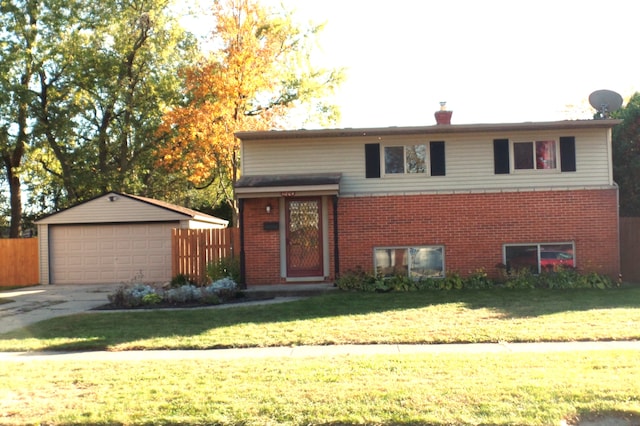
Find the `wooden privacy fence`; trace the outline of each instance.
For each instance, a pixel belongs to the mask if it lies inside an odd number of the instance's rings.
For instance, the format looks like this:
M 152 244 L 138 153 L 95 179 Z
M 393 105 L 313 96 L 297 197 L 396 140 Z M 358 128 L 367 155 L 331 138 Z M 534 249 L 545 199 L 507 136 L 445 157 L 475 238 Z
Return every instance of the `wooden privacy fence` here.
M 640 283 L 640 217 L 620 217 L 620 259 L 622 276 L 624 281 Z
M 0 239 L 0 287 L 5 286 L 15 286 L 34 285 L 39 283 L 38 238 L 26 238 L 24 239 Z
M 222 258 L 240 255 L 236 251 L 236 246 L 239 242 L 239 228 L 226 228 L 222 229 L 172 229 L 172 277 L 182 274 L 199 283 L 204 283 L 207 278 L 207 264 Z

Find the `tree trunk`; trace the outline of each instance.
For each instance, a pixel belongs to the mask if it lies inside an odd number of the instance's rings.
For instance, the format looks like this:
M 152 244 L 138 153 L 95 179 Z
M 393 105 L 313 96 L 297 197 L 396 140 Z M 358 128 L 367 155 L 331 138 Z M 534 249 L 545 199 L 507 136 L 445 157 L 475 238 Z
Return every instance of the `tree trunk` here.
M 11 215 L 10 231 L 9 238 L 20 238 L 22 229 L 21 225 L 22 215 L 22 207 L 21 186 L 19 176 L 15 173 L 16 167 L 19 167 L 22 156 L 20 151 L 24 151 L 16 147 L 12 153 L 5 152 L 2 156 L 10 191 L 10 199 Z M 18 164 L 14 164 L 14 160 L 17 156 L 18 160 Z

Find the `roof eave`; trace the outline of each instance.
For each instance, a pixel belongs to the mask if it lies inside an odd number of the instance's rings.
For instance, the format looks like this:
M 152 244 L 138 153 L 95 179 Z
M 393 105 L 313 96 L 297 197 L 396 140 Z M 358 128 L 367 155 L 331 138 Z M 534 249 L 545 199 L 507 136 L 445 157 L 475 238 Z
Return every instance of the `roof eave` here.
M 536 130 L 590 129 L 599 128 L 611 128 L 624 121 L 619 119 L 604 119 L 602 120 L 570 120 L 543 122 L 499 123 L 475 124 L 439 125 L 404 127 L 367 128 L 324 129 L 304 130 L 239 131 L 234 134 L 243 141 L 254 140 L 296 139 L 315 138 L 333 138 L 400 135 L 476 133 Z

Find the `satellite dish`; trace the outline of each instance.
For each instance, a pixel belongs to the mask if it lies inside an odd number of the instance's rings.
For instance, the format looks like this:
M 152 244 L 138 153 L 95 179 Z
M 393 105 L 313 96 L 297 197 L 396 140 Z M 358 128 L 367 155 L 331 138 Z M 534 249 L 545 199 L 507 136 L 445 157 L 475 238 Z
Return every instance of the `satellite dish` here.
M 610 113 L 619 109 L 622 105 L 623 100 L 620 94 L 609 90 L 597 90 L 590 94 L 589 98 L 589 102 L 593 108 L 597 110 L 596 119 L 604 119 L 609 118 Z

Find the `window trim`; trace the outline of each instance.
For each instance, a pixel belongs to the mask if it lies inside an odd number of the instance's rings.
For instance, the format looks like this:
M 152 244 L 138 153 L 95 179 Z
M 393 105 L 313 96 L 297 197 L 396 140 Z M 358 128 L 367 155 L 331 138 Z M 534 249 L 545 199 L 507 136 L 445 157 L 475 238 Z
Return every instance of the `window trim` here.
M 503 265 L 507 266 L 507 260 L 506 255 L 507 247 L 515 247 L 536 246 L 537 250 L 537 274 L 541 273 L 540 255 L 542 246 L 549 246 L 570 245 L 572 246 L 573 264 L 572 268 L 577 268 L 576 255 L 576 248 L 575 241 L 561 241 L 559 242 L 544 242 L 514 243 L 507 243 L 503 244 L 502 251 L 502 257 Z
M 425 248 L 434 249 L 441 249 L 442 255 L 442 264 L 441 275 L 433 277 L 427 277 L 430 278 L 441 279 L 446 277 L 446 254 L 445 245 L 440 245 L 437 244 L 433 245 L 418 245 L 396 246 L 373 246 L 373 259 L 374 273 L 378 276 L 378 268 L 376 254 L 377 250 L 407 250 L 407 259 L 410 260 L 410 256 L 408 251 L 411 249 L 421 249 Z M 411 265 L 407 264 L 407 276 L 411 278 Z M 392 277 L 384 277 L 385 279 Z M 418 277 L 413 279 L 419 279 Z
M 381 145 L 381 153 L 380 157 L 381 163 L 381 176 L 392 178 L 411 176 L 430 176 L 431 171 L 430 156 L 430 147 L 429 143 L 418 142 L 414 143 L 407 142 L 407 143 L 396 144 L 390 143 Z M 407 147 L 412 146 L 417 146 L 422 144 L 425 148 L 425 172 L 407 173 L 407 163 L 406 159 Z M 403 148 L 403 173 L 386 173 L 386 148 L 401 147 Z
M 409 142 L 399 143 L 375 144 L 366 144 L 365 147 L 366 178 L 379 177 L 397 178 L 411 176 L 442 177 L 446 176 L 446 142 L 443 140 L 435 140 L 431 141 L 420 141 L 413 143 Z M 407 147 L 421 145 L 425 147 L 425 171 L 417 173 L 408 173 L 406 170 L 407 165 L 406 158 L 406 153 Z M 403 161 L 404 171 L 401 173 L 386 173 L 386 167 L 385 148 L 403 147 Z M 372 151 L 376 146 L 378 150 L 377 157 Z M 369 163 L 371 161 L 378 161 L 377 167 Z
M 561 167 L 560 144 L 558 138 L 549 138 L 547 139 L 517 140 L 509 140 L 509 151 L 510 173 L 515 174 L 528 174 L 551 173 L 553 174 L 561 172 Z M 548 141 L 553 141 L 555 149 L 555 168 L 541 169 L 537 168 L 536 155 L 535 157 L 536 143 L 539 142 L 545 142 Z M 515 148 L 515 144 L 519 144 L 522 143 L 532 143 L 532 150 L 533 168 L 529 169 L 516 169 Z
M 576 172 L 578 164 L 577 140 L 576 136 L 559 136 L 555 139 L 558 143 L 556 163 L 556 173 Z M 509 175 L 514 173 L 512 140 L 508 138 L 493 139 L 493 149 L 494 175 Z M 515 173 L 533 174 L 539 172 L 553 172 L 554 169 L 541 170 L 535 169 L 517 169 Z

